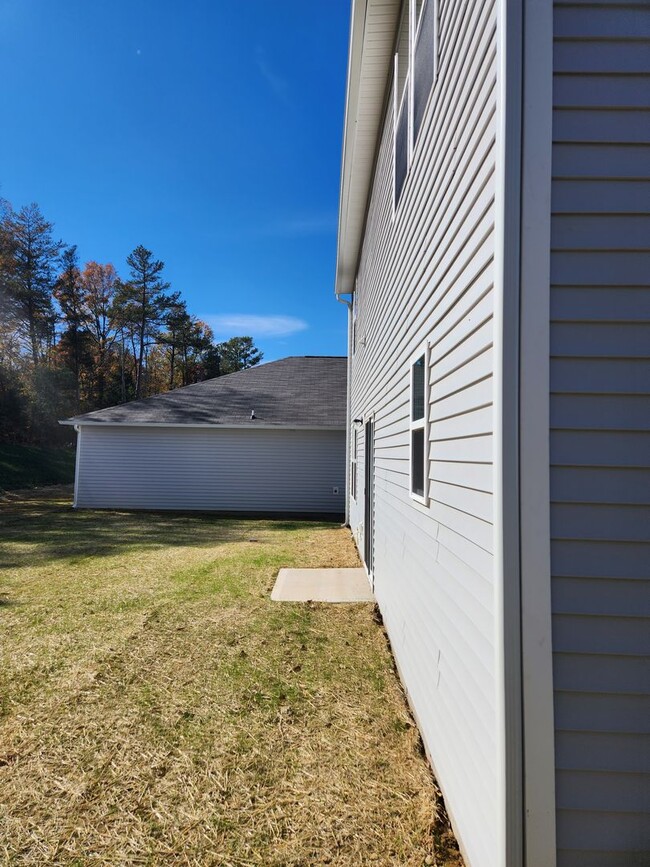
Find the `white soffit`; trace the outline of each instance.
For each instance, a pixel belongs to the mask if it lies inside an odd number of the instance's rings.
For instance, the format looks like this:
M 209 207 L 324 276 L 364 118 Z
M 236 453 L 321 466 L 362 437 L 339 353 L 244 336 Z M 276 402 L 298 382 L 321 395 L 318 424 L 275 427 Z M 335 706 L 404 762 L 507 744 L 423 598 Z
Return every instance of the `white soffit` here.
M 389 72 L 391 65 L 401 0 L 353 0 L 348 65 L 348 72 L 339 209 L 336 282 L 336 294 L 353 292 L 365 220 Z

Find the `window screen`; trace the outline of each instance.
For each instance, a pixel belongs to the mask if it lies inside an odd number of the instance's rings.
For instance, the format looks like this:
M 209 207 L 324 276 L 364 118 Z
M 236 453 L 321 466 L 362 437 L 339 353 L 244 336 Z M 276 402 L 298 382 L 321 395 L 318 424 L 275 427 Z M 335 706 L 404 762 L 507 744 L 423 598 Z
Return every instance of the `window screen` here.
M 427 0 L 423 8 L 415 49 L 413 83 L 414 117 L 413 121 L 414 131 L 414 142 L 416 142 L 435 77 L 435 16 L 436 4 L 435 0 Z
M 424 418 L 425 362 L 424 356 L 422 356 L 413 364 L 412 371 L 412 397 L 411 420 L 414 421 Z
M 423 427 L 411 430 L 411 493 L 424 498 L 424 470 L 425 462 L 424 458 L 425 432 Z
M 408 96 L 406 92 L 400 108 L 396 124 L 395 139 L 395 207 L 397 207 L 406 177 L 408 169 Z

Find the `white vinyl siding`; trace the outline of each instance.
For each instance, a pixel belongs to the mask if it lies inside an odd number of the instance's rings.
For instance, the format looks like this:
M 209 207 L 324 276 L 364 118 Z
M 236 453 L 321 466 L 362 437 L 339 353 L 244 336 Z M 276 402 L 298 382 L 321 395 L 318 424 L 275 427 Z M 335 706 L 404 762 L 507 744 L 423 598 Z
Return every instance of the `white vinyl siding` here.
M 86 425 L 81 427 L 78 466 L 77 507 L 170 510 L 211 510 L 225 512 L 343 514 L 345 481 L 345 431 L 263 430 L 196 428 L 116 427 L 94 428 Z
M 551 286 L 551 477 L 552 591 L 556 750 L 556 788 L 558 867 L 639 867 L 650 859 L 650 449 L 650 78 L 650 4 L 614 1 L 576 2 L 554 3 L 555 34 Z
M 393 111 L 389 109 L 381 138 L 359 270 L 356 329 L 362 339 L 352 360 L 351 417 L 375 417 L 375 524 L 374 587 L 401 675 L 468 862 L 485 867 L 499 864 L 497 833 L 496 703 L 492 483 L 492 341 L 494 229 L 496 22 L 494 2 L 442 3 L 438 74 L 424 116 L 397 214 L 393 217 Z M 410 498 L 410 364 L 422 346 L 428 346 L 427 441 L 429 504 L 424 507 Z M 363 491 L 350 505 L 351 526 L 363 551 Z

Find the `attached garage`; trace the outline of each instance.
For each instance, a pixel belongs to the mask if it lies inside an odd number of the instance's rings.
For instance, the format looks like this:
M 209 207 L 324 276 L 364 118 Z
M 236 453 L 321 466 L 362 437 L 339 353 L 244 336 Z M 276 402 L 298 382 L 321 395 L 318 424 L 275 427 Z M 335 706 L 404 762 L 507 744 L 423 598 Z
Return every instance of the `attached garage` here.
M 62 422 L 75 426 L 78 435 L 74 506 L 78 508 L 169 510 L 202 510 L 236 514 L 340 518 L 344 516 L 345 468 L 346 359 L 341 357 L 291 357 L 138 401 L 82 415 Z

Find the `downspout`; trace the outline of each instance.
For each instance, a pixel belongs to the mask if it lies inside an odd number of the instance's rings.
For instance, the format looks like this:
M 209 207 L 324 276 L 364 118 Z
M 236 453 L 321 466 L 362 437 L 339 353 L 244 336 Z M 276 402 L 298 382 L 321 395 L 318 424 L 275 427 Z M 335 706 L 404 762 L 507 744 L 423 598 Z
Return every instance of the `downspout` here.
M 351 382 L 352 360 L 352 303 L 337 292 L 335 296 L 338 302 L 346 305 L 348 313 L 348 320 L 347 329 L 348 333 L 347 360 L 346 405 L 346 438 L 345 463 L 346 467 L 345 478 L 345 525 L 349 527 L 350 523 L 350 507 L 349 503 L 350 493 L 349 489 L 350 479 L 351 424 Z
M 74 429 L 77 435 L 75 466 L 74 492 L 73 499 L 73 508 L 76 509 L 77 507 L 78 485 L 80 466 L 81 445 L 82 429 L 81 425 L 75 424 Z

